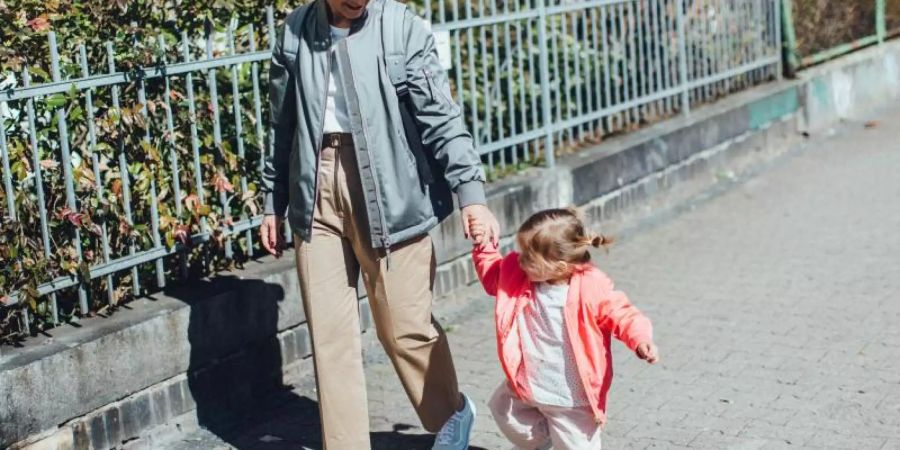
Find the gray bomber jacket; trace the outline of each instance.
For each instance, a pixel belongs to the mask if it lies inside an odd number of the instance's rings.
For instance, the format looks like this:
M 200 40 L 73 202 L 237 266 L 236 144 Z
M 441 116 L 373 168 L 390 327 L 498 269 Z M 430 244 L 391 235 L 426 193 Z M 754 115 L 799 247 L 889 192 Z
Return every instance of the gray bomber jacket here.
M 386 71 L 382 47 L 381 18 L 384 2 L 396 0 L 372 0 L 363 16 L 353 24 L 350 36 L 332 46 L 326 0 L 317 0 L 290 13 L 274 48 L 270 74 L 270 92 L 272 155 L 267 159 L 263 175 L 266 214 L 287 215 L 292 231 L 305 241 L 310 241 L 317 188 L 317 173 L 323 129 L 327 86 L 331 64 L 337 64 L 340 75 L 334 82 L 343 82 L 373 247 L 384 248 L 425 234 L 442 219 L 436 216 L 428 190 L 421 185 L 414 158 L 406 141 L 396 93 Z M 396 8 L 403 13 L 408 88 L 415 105 L 415 117 L 425 149 L 432 151 L 441 168 L 449 187 L 457 193 L 460 207 L 485 203 L 484 184 L 485 176 L 471 136 L 465 127 L 460 110 L 451 98 L 448 79 L 440 64 L 432 32 L 424 21 L 405 8 Z

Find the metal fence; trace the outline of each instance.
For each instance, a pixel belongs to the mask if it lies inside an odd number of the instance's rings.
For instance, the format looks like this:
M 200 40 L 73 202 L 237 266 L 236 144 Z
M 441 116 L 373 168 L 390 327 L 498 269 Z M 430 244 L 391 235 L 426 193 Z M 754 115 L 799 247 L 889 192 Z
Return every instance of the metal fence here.
M 853 51 L 859 48 L 882 42 L 889 37 L 900 34 L 900 2 L 893 0 L 849 0 L 841 2 L 824 2 L 812 0 L 783 0 L 784 30 L 788 69 L 792 73 L 799 69 L 823 62 Z
M 505 173 L 508 163 L 516 168 L 539 159 L 552 166 L 554 153 L 679 112 L 689 112 L 691 105 L 709 101 L 726 94 L 780 76 L 780 13 L 777 0 L 596 0 L 460 1 L 426 0 L 424 11 L 436 31 L 449 33 L 452 50 L 451 76 L 471 130 L 491 172 Z
M 210 259 L 233 260 L 254 255 L 253 229 L 261 222 L 257 206 L 260 169 L 267 147 L 264 134 L 266 67 L 271 50 L 256 48 L 264 35 L 251 28 L 208 33 L 200 46 L 188 36 L 156 40 L 158 59 L 156 65 L 118 70 L 115 50 L 107 44 L 103 61 L 90 61 L 88 49 L 81 48 L 77 55 L 58 55 L 55 35 L 50 34 L 51 81 L 32 85 L 28 68 L 17 85 L 0 92 L 2 165 L 5 265 L 0 282 L 0 312 L 6 312 L 4 333 L 27 335 L 37 323 L 41 328 L 114 307 L 130 298 L 164 287 L 169 280 L 189 277 L 209 267 Z M 419 9 L 430 19 L 447 60 L 454 93 L 492 179 L 535 164 L 554 165 L 554 156 L 671 115 L 690 113 L 690 107 L 781 76 L 781 11 L 778 0 L 470 0 L 460 1 L 426 0 Z M 274 20 L 270 9 L 266 34 L 273 36 Z M 101 64 L 104 73 L 90 73 Z

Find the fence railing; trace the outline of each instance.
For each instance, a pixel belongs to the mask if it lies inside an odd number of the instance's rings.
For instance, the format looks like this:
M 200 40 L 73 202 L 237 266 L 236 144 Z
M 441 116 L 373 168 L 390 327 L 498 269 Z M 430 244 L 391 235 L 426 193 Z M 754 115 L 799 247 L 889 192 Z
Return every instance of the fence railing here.
M 74 56 L 58 54 L 55 35 L 50 34 L 51 80 L 33 85 L 29 68 L 18 74 L 18 84 L 0 92 L 3 228 L 0 256 L 6 269 L 0 273 L 0 338 L 27 334 L 77 317 L 110 310 L 130 298 L 164 287 L 172 279 L 186 279 L 232 261 L 250 258 L 256 250 L 252 230 L 259 225 L 259 176 L 267 146 L 264 133 L 266 68 L 271 50 L 256 48 L 263 35 L 252 28 L 208 33 L 200 46 L 187 35 L 153 40 L 158 57 L 155 65 L 119 70 L 112 44 L 101 50 L 83 48 Z M 553 165 L 555 155 L 675 114 L 688 114 L 693 106 L 781 76 L 781 9 L 777 0 L 581 0 L 457 1 L 425 0 L 423 13 L 450 48 L 443 47 L 454 92 L 491 178 L 535 164 Z M 267 34 L 273 36 L 274 20 L 270 9 Z M 92 61 L 87 54 L 104 56 Z
M 450 73 L 470 128 L 491 171 L 501 173 L 540 160 L 552 165 L 554 153 L 667 116 L 689 111 L 692 104 L 707 102 L 725 94 L 780 75 L 780 11 L 777 0 L 752 1 L 716 0 L 535 0 L 512 2 L 426 0 L 424 11 L 436 31 L 448 33 L 452 44 Z
M 822 2 L 807 0 L 782 0 L 783 9 L 786 58 L 789 72 L 793 73 L 799 69 L 823 62 L 853 51 L 859 48 L 882 42 L 889 37 L 900 34 L 900 3 L 892 0 L 849 0 L 842 2 Z

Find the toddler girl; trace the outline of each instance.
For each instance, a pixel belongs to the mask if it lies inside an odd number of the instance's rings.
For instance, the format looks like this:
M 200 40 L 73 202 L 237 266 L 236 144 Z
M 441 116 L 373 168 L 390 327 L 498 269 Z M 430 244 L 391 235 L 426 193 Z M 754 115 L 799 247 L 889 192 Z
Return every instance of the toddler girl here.
M 612 379 L 611 335 L 624 342 L 638 357 L 652 364 L 658 360 L 657 349 L 653 343 L 651 322 L 630 304 L 625 294 L 614 289 L 612 280 L 590 263 L 589 248 L 607 245 L 609 241 L 601 235 L 590 235 L 575 211 L 568 209 L 551 209 L 534 214 L 520 228 L 516 237 L 520 252 L 503 257 L 491 242 L 475 246 L 473 256 L 479 278 L 488 294 L 496 297 L 496 326 L 498 353 L 506 378 L 496 390 L 490 402 L 492 414 L 503 434 L 519 449 L 536 449 L 577 450 L 600 449 L 601 426 L 605 423 L 606 396 Z M 476 239 L 485 232 L 484 224 L 472 222 L 469 229 Z

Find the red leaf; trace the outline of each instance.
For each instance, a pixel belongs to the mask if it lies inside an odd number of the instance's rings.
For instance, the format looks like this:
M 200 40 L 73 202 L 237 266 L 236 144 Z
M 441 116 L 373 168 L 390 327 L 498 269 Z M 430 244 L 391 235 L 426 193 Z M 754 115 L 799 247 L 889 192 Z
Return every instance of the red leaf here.
M 26 24 L 30 27 L 37 32 L 41 32 L 47 30 L 51 27 L 48 19 L 46 15 L 42 15 L 38 17 L 28 21 Z
M 126 236 L 130 234 L 131 230 L 131 226 L 124 220 L 120 220 L 119 225 L 119 231 L 121 235 Z
M 83 224 L 83 215 L 79 213 L 70 212 L 65 218 L 68 221 L 77 227 L 81 227 Z
M 65 220 L 71 212 L 71 211 L 68 207 L 64 207 L 56 213 L 56 217 L 61 220 Z
M 175 227 L 174 234 L 175 239 L 179 241 L 183 245 L 188 248 L 192 243 L 190 239 L 189 227 L 186 225 L 180 224 Z
M 187 209 L 192 212 L 196 212 L 198 210 L 200 203 L 199 197 L 195 194 L 190 194 L 184 198 L 184 204 Z
M 216 192 L 233 192 L 234 190 L 233 186 L 228 180 L 225 176 L 218 172 L 215 177 L 215 181 L 214 181 Z

